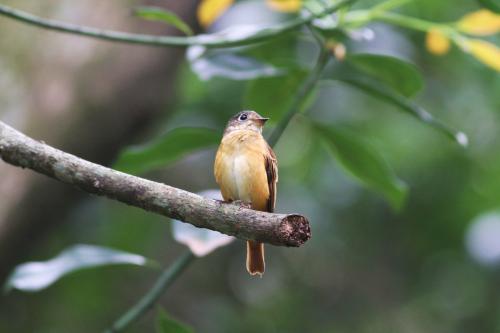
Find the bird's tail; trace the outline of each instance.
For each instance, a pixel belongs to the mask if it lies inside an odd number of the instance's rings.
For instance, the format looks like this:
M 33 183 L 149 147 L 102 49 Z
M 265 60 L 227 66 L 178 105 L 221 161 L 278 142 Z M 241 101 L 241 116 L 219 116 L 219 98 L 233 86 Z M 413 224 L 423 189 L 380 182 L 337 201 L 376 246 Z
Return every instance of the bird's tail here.
M 264 244 L 259 242 L 253 241 L 247 241 L 247 251 L 246 268 L 250 275 L 259 275 L 261 278 L 264 273 L 265 269 L 264 248 Z

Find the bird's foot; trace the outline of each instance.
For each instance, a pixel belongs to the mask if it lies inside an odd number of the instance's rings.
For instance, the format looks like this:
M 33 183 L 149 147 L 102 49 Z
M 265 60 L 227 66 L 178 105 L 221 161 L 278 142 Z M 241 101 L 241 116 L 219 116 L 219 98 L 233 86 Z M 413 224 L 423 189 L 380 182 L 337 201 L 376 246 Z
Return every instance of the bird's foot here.
M 247 202 L 240 200 L 233 200 L 235 201 L 231 201 L 230 203 L 239 207 L 250 209 L 251 209 L 251 204 Z

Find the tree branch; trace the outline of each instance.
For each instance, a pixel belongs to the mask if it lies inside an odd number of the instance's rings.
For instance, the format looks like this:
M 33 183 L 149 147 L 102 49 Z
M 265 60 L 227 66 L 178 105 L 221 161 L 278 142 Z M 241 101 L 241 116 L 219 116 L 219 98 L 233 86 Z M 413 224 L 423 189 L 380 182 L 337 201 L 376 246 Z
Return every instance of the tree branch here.
M 192 224 L 198 227 L 210 229 L 245 240 L 255 240 L 281 246 L 300 246 L 310 238 L 310 230 L 309 223 L 306 217 L 295 214 L 275 214 L 257 211 L 205 198 L 189 192 L 166 185 L 123 173 L 86 161 L 75 156 L 61 151 L 30 138 L 1 122 L 0 123 L 0 156 L 5 162 L 24 168 L 28 168 L 75 187 L 89 193 L 107 197 L 149 211 Z
M 279 36 L 291 31 L 311 22 L 315 19 L 332 13 L 342 7 L 352 3 L 355 0 L 341 0 L 334 5 L 326 8 L 320 13 L 307 15 L 293 19 L 281 24 L 263 29 L 259 32 L 250 36 L 246 33 L 236 37 L 230 37 L 222 35 L 202 35 L 189 37 L 167 36 L 159 36 L 143 34 L 128 33 L 119 31 L 105 30 L 63 22 L 55 20 L 44 19 L 29 13 L 0 4 L 0 14 L 7 17 L 32 25 L 51 30 L 79 35 L 111 41 L 138 44 L 157 46 L 169 46 L 182 47 L 195 45 L 199 45 L 214 48 L 219 48 L 230 47 L 253 44 Z

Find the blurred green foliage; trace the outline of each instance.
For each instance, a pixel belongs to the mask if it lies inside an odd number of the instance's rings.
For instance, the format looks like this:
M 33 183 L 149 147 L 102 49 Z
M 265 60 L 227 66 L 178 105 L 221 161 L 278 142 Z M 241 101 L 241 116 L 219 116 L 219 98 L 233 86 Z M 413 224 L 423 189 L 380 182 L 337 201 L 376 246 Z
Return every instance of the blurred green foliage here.
M 169 317 L 163 310 L 160 310 L 158 315 L 156 332 L 159 333 L 188 333 L 193 332 L 192 329 L 191 329 Z
M 347 131 L 347 130 L 330 126 L 326 127 L 320 125 L 315 128 L 321 135 L 327 146 L 338 161 L 342 166 L 368 185 L 384 194 L 395 209 L 401 209 L 404 203 L 407 192 L 407 188 L 405 184 L 395 176 L 393 172 L 381 156 L 374 151 L 370 145 L 357 138 L 354 132 Z
M 134 9 L 134 14 L 139 17 L 147 20 L 163 22 L 164 23 L 175 27 L 187 35 L 193 35 L 193 30 L 174 13 L 170 11 L 166 10 L 162 8 L 149 6 L 144 6 L 142 7 L 138 7 Z
M 368 27 L 375 33 L 372 40 L 340 39 L 348 46 L 345 61 L 332 61 L 303 114 L 294 118 L 276 147 L 280 170 L 277 212 L 300 212 L 311 218 L 313 239 L 300 249 L 267 248 L 268 268 L 263 279 L 250 279 L 244 269 L 244 244 L 239 241 L 193 264 L 161 301 L 165 309 L 200 332 L 427 332 L 500 332 L 500 259 L 488 266 L 481 265 L 464 243 L 475 216 L 498 209 L 500 193 L 500 76 L 457 48 L 441 58 L 424 51 L 423 34 L 373 22 Z M 216 143 L 230 115 L 249 107 L 272 119 L 275 126 L 290 107 L 290 101 L 311 69 L 318 50 L 308 31 L 304 31 L 270 42 L 220 51 L 200 50 L 180 71 L 175 115 L 162 124 L 160 133 L 142 146 L 124 152 L 116 164 L 119 169 L 142 174 L 193 191 L 216 187 L 212 174 L 213 150 L 199 151 Z M 74 274 L 38 295 L 10 294 L 0 315 L 0 331 L 84 332 L 101 330 L 139 298 L 150 285 L 155 272 L 111 268 Z M 151 257 L 168 263 L 180 253 L 181 245 L 173 243 L 164 219 L 95 198 L 83 205 L 60 231 L 48 237 L 36 259 L 49 257 L 66 245 L 79 242 L 104 244 Z M 447 22 L 478 8 L 478 4 L 470 1 L 421 1 L 413 1 L 398 11 L 417 18 Z M 212 29 L 221 30 L 258 15 L 263 3 L 239 1 Z M 465 149 L 434 129 L 438 128 L 463 144 L 463 137 L 450 128 L 458 128 L 469 136 L 470 145 Z M 154 320 L 147 316 L 129 331 L 153 331 Z M 171 320 L 161 313 L 158 332 L 170 332 Z M 370 8 L 379 1 L 359 0 L 354 8 Z M 273 14 L 271 21 L 285 19 L 289 16 Z M 320 140 L 333 150 L 334 162 Z M 417 118 L 396 111 L 403 109 Z M 488 38 L 498 44 L 498 35 Z M 156 168 L 170 164 L 163 171 Z
M 156 168 L 164 167 L 190 153 L 197 150 L 215 145 L 220 140 L 220 134 L 213 130 L 205 128 L 177 128 L 141 146 L 135 146 L 127 149 L 119 156 L 114 166 L 118 170 L 132 174 L 136 174 Z
M 348 57 L 347 61 L 357 67 L 369 74 L 379 82 L 383 82 L 402 95 L 408 97 L 412 96 L 422 89 L 423 85 L 423 79 L 415 66 L 398 58 L 374 54 L 355 54 Z

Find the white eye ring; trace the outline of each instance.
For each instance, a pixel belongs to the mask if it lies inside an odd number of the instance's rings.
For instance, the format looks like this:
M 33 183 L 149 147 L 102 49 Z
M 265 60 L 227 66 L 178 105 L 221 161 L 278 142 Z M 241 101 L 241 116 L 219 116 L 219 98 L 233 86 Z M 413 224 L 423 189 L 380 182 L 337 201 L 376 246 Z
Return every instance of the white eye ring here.
M 239 120 L 243 121 L 247 119 L 248 118 L 247 114 L 243 113 L 245 114 L 242 114 L 239 118 Z

